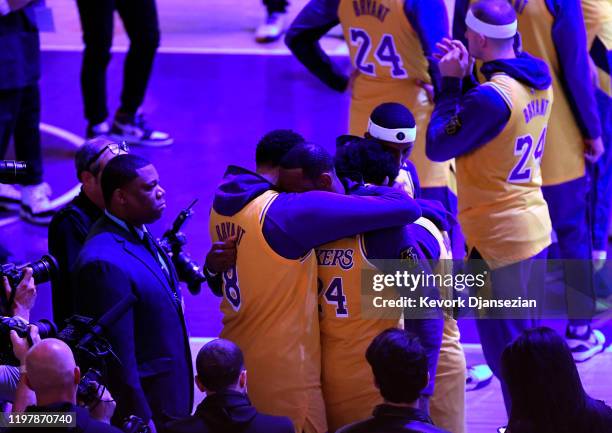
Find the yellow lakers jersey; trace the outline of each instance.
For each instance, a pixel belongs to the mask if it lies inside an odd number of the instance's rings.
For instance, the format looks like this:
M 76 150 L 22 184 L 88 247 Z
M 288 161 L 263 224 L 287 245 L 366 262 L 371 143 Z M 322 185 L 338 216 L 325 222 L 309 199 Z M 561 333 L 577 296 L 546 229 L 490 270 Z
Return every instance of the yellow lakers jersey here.
M 552 106 L 551 119 L 547 132 L 547 139 L 548 147 L 542 160 L 542 169 L 543 185 L 553 185 L 577 179 L 585 174 L 584 145 L 581 134 L 560 81 L 561 71 L 556 49 L 552 39 L 552 27 L 555 19 L 548 9 L 545 0 L 511 0 L 517 12 L 518 20 L 518 29 L 521 35 L 523 48 L 528 53 L 545 61 L 550 67 L 553 80 L 553 91 L 556 99 Z
M 353 85 L 350 113 L 350 134 L 362 136 L 367 130 L 369 116 L 375 107 L 386 102 L 396 102 L 407 106 L 412 112 L 415 118 L 417 127 L 417 137 L 411 159 L 417 167 L 422 187 L 433 187 L 448 186 L 450 162 L 436 163 L 429 160 L 425 154 L 425 133 L 434 107 L 428 100 L 426 93 L 416 82 L 432 83 L 428 71 L 428 62 L 423 53 L 423 49 L 417 33 L 407 18 L 404 9 L 404 0 L 380 0 L 364 1 L 340 0 L 338 14 L 349 49 L 353 65 L 360 72 Z
M 588 39 L 588 48 L 590 49 L 596 37 L 601 42 L 607 51 L 612 50 L 612 0 L 582 0 L 582 7 Z M 612 97 L 612 86 L 610 74 L 598 66 L 597 71 L 598 78 L 594 85 L 609 96 Z
M 343 425 L 369 417 L 374 407 L 383 401 L 375 386 L 371 369 L 365 358 L 366 349 L 377 334 L 390 327 L 398 326 L 401 309 L 395 318 L 363 318 L 361 286 L 362 282 L 362 272 L 367 269 L 375 269 L 367 260 L 363 246 L 362 235 L 338 240 L 316 249 L 318 263 L 322 367 L 322 383 L 329 429 L 334 432 Z
M 267 191 L 253 200 L 238 213 L 229 217 L 211 211 L 209 228 L 213 243 L 237 234 L 237 261 L 235 266 L 223 274 L 223 299 L 220 306 L 223 316 L 223 328 L 220 337 L 233 341 L 243 350 L 248 376 L 248 394 L 254 405 L 263 413 L 291 417 L 297 432 L 308 431 L 323 433 L 327 431 L 320 379 L 320 351 L 316 283 L 316 260 L 313 252 L 299 261 L 287 259 L 275 253 L 265 240 L 262 230 L 267 210 L 279 194 L 273 191 Z
M 547 133 L 553 100 L 552 89 L 538 90 L 530 88 L 505 74 L 496 74 L 484 85 L 492 87 L 505 101 L 511 112 L 510 119 L 500 134 L 487 144 L 457 159 L 457 173 L 459 220 L 469 248 L 476 248 L 492 268 L 504 266 L 533 256 L 550 244 L 551 224 L 547 205 L 541 192 L 542 178 L 540 168 L 541 157 L 552 150 L 544 149 L 550 142 Z

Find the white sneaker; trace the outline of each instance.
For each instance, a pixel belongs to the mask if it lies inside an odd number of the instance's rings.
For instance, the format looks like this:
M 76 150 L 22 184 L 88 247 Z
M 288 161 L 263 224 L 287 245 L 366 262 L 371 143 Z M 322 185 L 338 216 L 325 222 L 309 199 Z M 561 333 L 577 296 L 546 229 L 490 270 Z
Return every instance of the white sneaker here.
M 88 125 L 86 132 L 86 139 L 92 139 L 97 137 L 102 136 L 108 135 L 110 131 L 110 125 L 105 121 L 95 125 Z
M 47 182 L 32 186 L 24 186 L 22 189 L 22 198 L 20 215 L 24 219 L 32 223 L 44 225 L 49 224 L 56 210 L 51 205 L 49 198 L 51 194 L 51 189 Z
M 12 185 L 0 183 L 0 209 L 5 210 L 15 211 L 19 211 L 21 204 L 21 199 L 22 195 L 20 191 Z
M 565 338 L 567 343 L 572 353 L 573 358 L 577 362 L 584 362 L 591 358 L 595 355 L 603 351 L 606 340 L 606 338 L 602 332 L 597 329 L 591 329 L 590 326 L 584 336 L 579 336 L 570 332 L 569 326 L 567 327 Z
M 165 147 L 173 144 L 173 140 L 168 133 L 154 130 L 147 125 L 142 114 L 136 114 L 135 116 L 121 120 L 115 119 L 112 127 L 110 131 L 110 137 L 115 140 L 120 141 L 125 141 L 131 145 L 138 145 L 152 147 Z
M 256 29 L 255 38 L 256 42 L 261 43 L 266 43 L 275 41 L 279 39 L 285 30 L 285 26 L 286 14 L 284 13 L 275 12 L 267 16 L 266 21 Z
M 488 385 L 492 381 L 493 377 L 493 373 L 487 364 L 480 364 L 476 365 L 468 366 L 466 373 L 466 391 L 472 391 L 480 389 Z

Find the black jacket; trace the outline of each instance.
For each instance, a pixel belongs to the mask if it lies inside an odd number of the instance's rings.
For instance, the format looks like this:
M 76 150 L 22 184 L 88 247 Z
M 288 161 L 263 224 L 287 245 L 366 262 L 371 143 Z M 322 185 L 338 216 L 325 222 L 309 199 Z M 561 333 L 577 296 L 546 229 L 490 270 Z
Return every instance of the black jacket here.
M 336 433 L 450 433 L 445 430 L 436 427 L 428 415 L 419 409 L 414 408 L 400 407 L 383 404 L 378 406 L 374 409 L 372 417 L 362 421 L 351 424 L 340 429 Z
M 52 281 L 52 293 L 53 315 L 55 323 L 61 326 L 63 322 L 74 314 L 73 295 L 71 287 L 70 273 L 93 225 L 104 213 L 81 191 L 79 195 L 55 214 L 49 226 L 48 235 L 49 252 L 58 261 L 58 274 Z
M 236 391 L 227 391 L 220 393 L 215 393 L 205 398 L 192 416 L 171 422 L 167 424 L 164 433 L 285 433 L 294 433 L 294 426 L 289 418 L 260 414 L 251 404 L 247 396 Z
M 36 432 L 45 433 L 123 433 L 118 429 L 110 425 L 97 421 L 91 418 L 87 409 L 66 402 L 49 405 L 44 407 L 36 406 L 31 406 L 26 408 L 26 412 L 34 413 L 39 412 L 59 412 L 63 413 L 72 412 L 76 412 L 76 428 L 60 427 L 54 428 L 50 427 L 30 428 L 13 428 L 5 430 L 8 433 L 36 433 Z
M 87 317 L 98 318 L 132 293 L 138 300 L 123 316 L 107 329 L 106 334 L 113 349 L 121 361 L 121 367 L 116 363 L 110 363 L 108 374 L 110 391 L 117 403 L 114 419 L 120 420 L 129 415 L 136 415 L 148 422 L 152 414 L 157 424 L 161 423 L 167 415 L 169 419 L 187 416 L 191 413 L 193 401 L 193 374 L 189 342 L 181 304 L 181 294 L 173 265 L 166 254 L 158 248 L 171 274 L 169 279 L 158 262 L 139 238 L 104 215 L 91 229 L 89 236 L 79 255 L 73 271 L 74 286 L 79 288 L 75 293 L 76 313 Z

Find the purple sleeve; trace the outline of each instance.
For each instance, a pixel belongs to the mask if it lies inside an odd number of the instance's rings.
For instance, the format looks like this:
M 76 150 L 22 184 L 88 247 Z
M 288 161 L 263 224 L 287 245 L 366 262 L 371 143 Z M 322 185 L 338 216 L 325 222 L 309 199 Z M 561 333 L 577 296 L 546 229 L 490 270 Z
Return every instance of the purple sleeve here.
M 452 30 L 453 38 L 461 41 L 466 45 L 465 34 L 467 27 L 465 23 L 465 18 L 469 9 L 470 4 L 470 0 L 455 0 L 453 26 Z
M 499 94 L 492 88 L 488 86 L 479 86 L 461 96 L 461 80 L 457 78 L 445 77 L 442 82 L 442 90 L 438 97 L 427 132 L 426 147 L 426 155 L 433 161 L 442 162 L 460 156 L 476 149 L 495 138 L 504 128 L 510 117 L 510 109 Z M 488 113 L 484 117 L 482 113 Z
M 584 138 L 596 138 L 601 136 L 601 126 L 594 94 L 594 88 L 589 72 L 586 32 L 583 19 L 583 15 L 579 0 L 549 0 L 551 10 L 555 18 L 552 30 L 552 37 L 559 58 L 562 83 L 576 121 Z
M 438 260 L 440 255 L 440 250 L 437 240 L 424 228 L 418 225 L 410 224 L 409 226 L 397 227 L 369 232 L 365 237 L 365 246 L 367 258 L 371 260 L 386 259 L 399 259 L 405 251 L 412 248 L 417 255 L 419 260 Z
M 348 83 L 348 76 L 338 68 L 327 54 L 321 48 L 319 41 L 329 30 L 339 23 L 338 12 L 339 0 L 310 0 L 294 20 L 287 32 L 285 39 L 285 43 L 298 60 L 312 73 L 332 89 L 339 91 L 346 90 Z
M 265 218 L 263 229 L 264 237 L 273 250 L 285 258 L 294 259 L 301 257 L 314 247 L 342 238 L 374 230 L 397 226 L 401 226 L 411 223 L 421 216 L 420 206 L 403 192 L 393 188 L 376 188 L 381 194 L 377 196 L 367 196 L 347 195 L 317 191 L 302 193 L 284 193 L 279 195 L 270 206 Z
M 404 6 L 405 13 L 409 21 L 419 36 L 422 46 L 424 54 L 428 62 L 428 70 L 435 92 L 439 92 L 441 79 L 436 59 L 431 55 L 436 51 L 436 43 L 449 36 L 448 31 L 449 25 L 447 12 L 445 4 L 443 0 L 406 0 Z

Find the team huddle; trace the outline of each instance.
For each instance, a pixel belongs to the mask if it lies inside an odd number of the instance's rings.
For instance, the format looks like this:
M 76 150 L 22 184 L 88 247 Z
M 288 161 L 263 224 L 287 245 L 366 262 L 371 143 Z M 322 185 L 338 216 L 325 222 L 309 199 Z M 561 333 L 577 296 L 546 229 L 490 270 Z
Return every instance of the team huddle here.
M 454 433 L 464 433 L 465 357 L 459 339 L 458 322 L 450 315 L 411 318 L 398 311 L 380 318 L 367 317 L 362 310 L 363 271 L 375 271 L 379 259 L 407 260 L 427 274 L 445 273 L 442 261 L 472 259 L 485 262 L 489 273 L 488 286 L 494 298 L 515 298 L 545 291 L 545 260 L 554 232 L 560 259 L 583 259 L 586 264 L 565 277 L 565 283 L 588 295 L 592 252 L 588 216 L 587 163 L 594 165 L 603 153 L 602 132 L 587 52 L 592 44 L 603 44 L 609 52 L 612 42 L 593 17 L 612 16 L 612 3 L 606 9 L 595 0 L 579 2 L 574 0 L 456 0 L 452 40 L 449 35 L 448 13 L 442 0 L 311 0 L 292 23 L 285 40 L 293 53 L 315 75 L 336 91 L 351 90 L 349 134 L 336 138 L 336 156 L 289 130 L 269 132 L 257 145 L 256 172 L 230 165 L 216 193 L 210 217 L 210 233 L 213 243 L 234 242 L 237 250 L 236 263 L 208 281 L 222 299 L 223 329 L 220 336 L 240 346 L 249 375 L 249 397 L 261 412 L 290 417 L 297 432 L 331 432 L 370 416 L 373 408 L 383 402 L 364 356 L 370 342 L 386 328 L 400 327 L 418 336 L 427 356 L 429 379 L 421 393 L 420 403 L 438 426 Z M 537 317 L 527 317 L 476 321 L 486 363 L 501 381 L 501 352 L 524 330 L 537 326 Z M 583 296 L 570 304 L 566 338 L 577 359 L 590 357 L 588 341 L 601 345 L 602 334 L 590 327 L 594 306 L 591 296 Z M 341 24 L 355 70 L 349 78 L 322 50 L 317 41 L 335 24 Z M 432 299 L 453 296 L 439 287 L 429 287 Z M 501 385 L 507 410 L 511 403 L 507 389 Z M 597 85 L 610 85 L 609 75 Z

